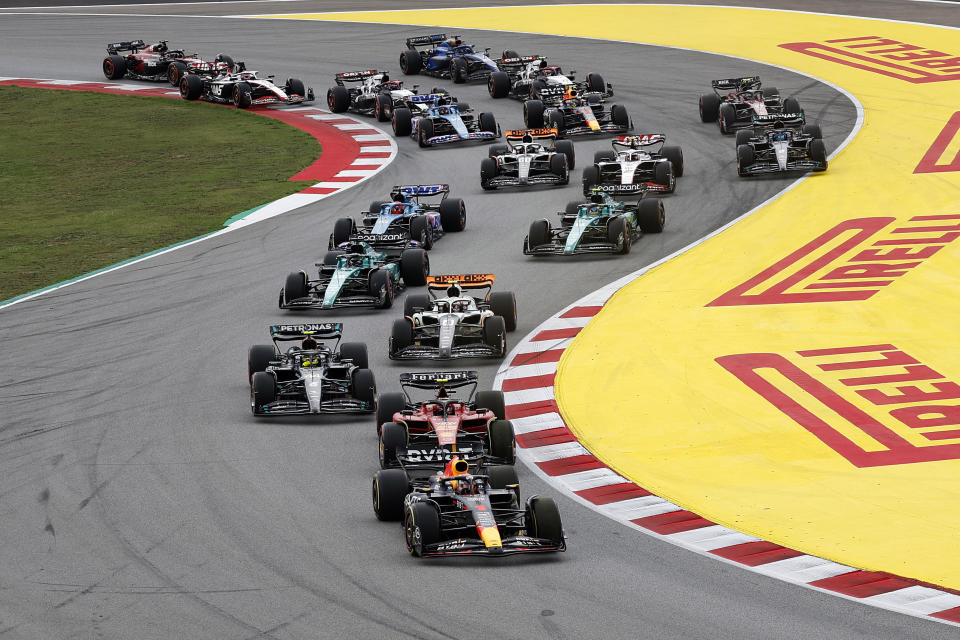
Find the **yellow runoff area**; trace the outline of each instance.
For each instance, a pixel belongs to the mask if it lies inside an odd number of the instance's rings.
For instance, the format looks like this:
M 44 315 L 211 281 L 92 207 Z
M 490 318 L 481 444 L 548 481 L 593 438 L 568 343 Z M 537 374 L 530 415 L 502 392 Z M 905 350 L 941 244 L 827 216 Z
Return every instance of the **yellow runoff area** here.
M 558 402 L 565 419 L 583 444 L 612 468 L 642 486 L 719 524 L 838 562 L 960 588 L 960 557 L 953 538 L 960 527 L 960 409 L 960 351 L 956 329 L 960 315 L 960 243 L 951 229 L 960 223 L 960 66 L 960 40 L 955 29 L 856 18 L 719 7 L 609 5 L 322 14 L 281 17 L 523 31 L 664 45 L 737 56 L 805 72 L 846 89 L 862 103 L 866 119 L 862 130 L 822 174 L 816 174 L 758 212 L 621 289 L 564 353 L 556 380 Z M 703 126 L 692 103 L 663 107 L 690 110 L 690 127 Z M 683 214 L 668 205 L 668 228 L 683 225 Z M 620 80 L 643 85 L 643 64 L 638 61 L 636 78 Z M 731 183 L 736 181 L 732 139 L 729 162 Z M 739 66 L 747 76 L 756 71 L 746 60 Z M 689 166 L 685 180 L 696 180 L 697 167 Z M 692 95 L 710 87 L 690 87 Z

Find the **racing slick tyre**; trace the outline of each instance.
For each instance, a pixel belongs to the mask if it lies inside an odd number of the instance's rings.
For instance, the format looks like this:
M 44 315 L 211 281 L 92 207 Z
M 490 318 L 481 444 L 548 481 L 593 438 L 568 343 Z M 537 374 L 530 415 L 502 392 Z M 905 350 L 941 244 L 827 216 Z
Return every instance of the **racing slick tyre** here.
M 390 342 L 389 355 L 393 356 L 401 352 L 412 344 L 413 340 L 413 328 L 410 319 L 406 318 L 395 319 L 392 328 Z
M 179 87 L 180 81 L 187 72 L 187 67 L 183 62 L 177 61 L 172 61 L 167 68 L 167 77 L 168 81 L 171 86 Z
M 544 103 L 539 100 L 526 100 L 523 106 L 523 115 L 526 128 L 531 129 L 544 128 Z
M 263 411 L 263 406 L 272 403 L 276 398 L 276 389 L 274 376 L 266 372 L 260 371 L 253 374 L 251 389 L 251 408 L 254 415 L 260 415 Z
M 546 111 L 545 118 L 545 126 L 549 128 L 554 128 L 558 131 L 558 136 L 562 136 L 564 132 L 564 118 L 562 113 L 557 109 L 550 109 Z
M 361 369 L 365 369 L 369 367 L 367 344 L 358 342 L 345 342 L 340 345 L 339 350 L 339 357 L 344 360 L 348 359 L 352 361 L 354 365 Z
M 377 96 L 375 106 L 374 113 L 377 120 L 381 122 L 390 121 L 393 107 L 393 100 L 389 93 L 379 93 Z
M 422 59 L 419 53 L 416 49 L 408 49 L 408 50 L 400 54 L 399 63 L 402 72 L 406 75 L 415 75 L 422 69 Z
M 747 176 L 746 169 L 753 164 L 755 160 L 755 153 L 753 147 L 747 144 L 737 146 L 738 170 L 738 175 L 743 176 Z
M 594 73 L 588 73 L 585 79 L 586 83 L 587 91 L 605 93 L 606 91 L 606 86 L 603 78 L 600 74 Z
M 816 139 L 822 139 L 822 132 L 821 128 L 819 124 L 804 124 L 801 129 L 801 133 L 812 137 Z
M 239 82 L 234 86 L 233 93 L 233 102 L 237 108 L 248 108 L 252 103 L 252 90 L 249 84 L 245 82 Z
M 181 79 L 179 87 L 181 97 L 187 100 L 196 100 L 201 97 L 203 90 L 203 81 L 198 75 L 188 74 Z
M 343 252 L 338 250 L 333 250 L 327 252 L 324 256 L 322 262 L 323 266 L 335 266 Z
M 110 80 L 115 80 L 122 79 L 126 74 L 127 67 L 125 59 L 119 55 L 110 55 L 103 60 L 102 67 L 103 72 L 106 78 Z
M 571 201 L 566 204 L 565 210 L 565 217 L 572 216 L 576 216 L 582 204 L 590 204 L 580 201 Z
M 754 134 L 752 128 L 743 129 L 737 130 L 735 139 L 735 143 L 737 147 L 747 144 Z
M 467 82 L 468 70 L 468 66 L 466 61 L 461 58 L 455 58 L 451 61 L 450 68 L 451 79 L 452 79 L 454 83 L 461 84 Z
M 434 136 L 434 124 L 429 118 L 423 118 L 419 121 L 418 128 L 418 143 L 420 147 L 425 148 L 431 146 L 429 139 Z
M 512 424 L 509 420 L 493 420 L 488 427 L 488 435 L 490 451 L 491 455 L 504 461 L 504 464 L 511 465 L 515 463 L 515 445 L 514 430 Z
M 567 157 L 561 153 L 550 156 L 550 167 L 551 173 L 561 178 L 559 184 L 564 185 L 569 184 L 569 171 L 567 163 Z
M 616 153 L 611 149 L 609 150 L 601 150 L 595 151 L 594 156 L 594 163 L 598 164 L 602 162 L 610 162 L 616 160 Z
M 406 545 L 409 552 L 416 557 L 422 557 L 427 546 L 438 543 L 441 538 L 440 516 L 437 508 L 425 502 L 415 502 L 406 507 L 403 517 L 403 525 Z
M 529 95 L 530 99 L 539 99 L 540 91 L 546 88 L 546 83 L 544 80 L 536 79 L 531 83 Z
M 599 167 L 594 165 L 584 168 L 582 175 L 583 191 L 584 196 L 590 197 L 591 189 L 597 185 L 599 181 Z
M 302 80 L 295 78 L 288 78 L 284 86 L 285 93 L 289 95 L 296 95 L 306 97 L 306 91 L 305 86 Z
M 658 198 L 644 198 L 639 202 L 637 213 L 638 226 L 643 233 L 658 233 L 662 232 L 665 224 L 665 213 L 662 200 Z
M 478 409 L 487 409 L 494 413 L 498 420 L 505 420 L 505 404 L 503 392 L 499 391 L 493 391 L 483 390 L 476 393 L 474 401 L 475 405 Z
M 509 149 L 508 145 L 500 144 L 492 144 L 488 149 L 488 157 L 492 158 L 496 156 L 505 155 L 509 153 Z
M 346 112 L 350 104 L 350 99 L 348 90 L 344 87 L 338 85 L 329 89 L 327 96 L 327 104 L 331 112 L 338 113 Z
M 783 100 L 783 113 L 800 113 L 801 109 L 799 101 L 793 97 L 789 97 Z
M 507 291 L 500 291 L 498 292 L 492 292 L 489 297 L 489 301 L 490 307 L 494 314 L 503 318 L 505 323 L 506 330 L 511 332 L 516 330 L 517 323 L 516 300 L 514 293 Z
M 432 299 L 429 294 L 409 293 L 404 300 L 404 315 L 407 317 L 411 317 L 419 310 L 428 310 L 432 309 Z
M 308 295 L 307 288 L 306 274 L 302 271 L 299 271 L 288 274 L 283 291 L 283 297 L 284 303 L 288 304 L 293 300 L 306 297 Z
M 502 56 L 502 58 L 516 58 L 520 57 L 517 51 L 513 50 L 504 50 Z
M 368 286 L 370 295 L 376 300 L 374 307 L 380 309 L 391 308 L 394 295 L 393 290 L 393 284 L 390 275 L 386 270 L 379 269 L 370 273 Z
M 383 201 L 377 200 L 371 202 L 369 209 L 370 215 L 376 215 L 380 213 L 383 205 L 392 203 L 392 201 Z
M 272 345 L 254 345 L 249 348 L 248 353 L 248 381 L 252 383 L 253 375 L 257 372 L 265 371 L 268 365 L 277 359 L 276 348 Z
M 533 537 L 546 539 L 558 544 L 563 543 L 563 530 L 559 511 L 553 499 L 545 497 L 534 497 L 529 500 L 527 514 L 528 520 L 527 529 Z
M 466 216 L 465 206 L 461 198 L 448 198 L 441 201 L 439 207 L 441 226 L 445 232 L 460 232 L 465 228 Z
M 489 77 L 488 82 L 488 91 L 491 97 L 497 99 L 507 97 L 510 90 L 510 80 L 508 74 L 502 71 L 493 71 Z
M 700 95 L 699 104 L 699 109 L 700 117 L 702 122 L 713 122 L 717 120 L 719 114 L 720 104 L 720 97 L 714 93 L 706 93 Z
M 401 277 L 407 286 L 422 286 L 426 284 L 426 277 L 430 274 L 429 261 L 425 250 L 417 248 L 411 248 L 403 251 L 400 258 L 400 271 Z
M 498 173 L 496 160 L 492 157 L 490 157 L 481 159 L 480 171 L 481 187 L 485 190 L 494 190 L 498 187 L 489 184 L 489 180 L 496 177 Z
M 387 422 L 382 425 L 379 440 L 379 456 L 381 469 L 386 469 L 398 465 L 396 449 L 406 447 L 408 442 L 408 436 L 406 427 L 402 424 L 394 422 Z
M 672 162 L 674 175 L 678 179 L 683 175 L 684 164 L 682 150 L 680 146 L 664 146 L 661 151 L 662 155 Z
M 780 94 L 779 89 L 775 87 L 766 87 L 762 88 L 763 99 L 779 98 Z
M 393 110 L 392 125 L 394 135 L 398 137 L 411 135 L 412 129 L 412 111 L 406 107 L 401 107 Z
M 549 243 L 551 234 L 550 224 L 548 220 L 544 219 L 540 219 L 531 223 L 528 235 L 528 247 L 532 249 Z
M 394 414 L 403 411 L 406 407 L 406 396 L 401 392 L 389 392 L 387 393 L 378 394 L 376 401 L 376 414 L 377 432 L 379 436 L 383 423 L 392 422 Z
M 720 131 L 723 134 L 728 134 L 733 133 L 736 119 L 736 108 L 731 104 L 725 103 L 719 106 L 719 116 L 718 116 Z
M 573 143 L 568 140 L 559 140 L 555 142 L 554 147 L 556 151 L 566 156 L 567 160 L 567 166 L 569 170 L 573 170 L 575 167 L 575 152 Z
M 496 134 L 498 130 L 496 120 L 494 114 L 487 112 L 483 112 L 479 114 L 480 130 L 491 133 Z
M 355 231 L 355 225 L 353 219 L 349 218 L 340 218 L 335 221 L 332 237 L 333 237 L 333 247 L 337 247 L 344 242 L 348 242 L 350 237 Z
M 672 194 L 675 190 L 675 175 L 672 163 L 670 162 L 658 162 L 655 166 L 654 177 L 654 181 L 659 184 L 667 187 L 667 192 Z
M 491 488 L 496 489 L 504 489 L 511 485 L 519 485 L 519 480 L 514 466 L 510 465 L 492 465 L 487 468 L 488 481 Z
M 358 368 L 353 371 L 351 385 L 354 397 L 371 405 L 375 402 L 376 396 L 376 386 L 374 374 L 369 368 Z
M 455 105 L 461 112 L 467 111 L 470 109 L 470 105 L 468 103 L 454 99 Z
M 631 236 L 629 226 L 625 218 L 619 216 L 609 220 L 607 227 L 607 234 L 608 242 L 618 248 L 615 253 L 624 254 L 629 253 L 631 246 Z
M 411 239 L 418 242 L 421 247 L 428 250 L 432 248 L 433 244 L 431 231 L 429 227 L 429 222 L 427 216 L 423 215 L 413 217 L 410 221 L 409 231 Z
M 409 481 L 405 471 L 401 469 L 378 470 L 373 479 L 373 490 L 372 494 L 374 511 L 378 519 L 382 521 L 398 521 L 403 517 L 404 507 L 404 500 L 409 491 Z
M 630 120 L 625 106 L 621 104 L 613 104 L 610 110 L 611 120 L 614 125 L 625 129 L 630 127 Z
M 822 139 L 815 139 L 810 141 L 809 148 L 809 154 L 811 159 L 815 161 L 822 162 L 824 166 L 821 168 L 814 169 L 814 171 L 825 171 L 827 167 L 827 155 L 824 143 Z

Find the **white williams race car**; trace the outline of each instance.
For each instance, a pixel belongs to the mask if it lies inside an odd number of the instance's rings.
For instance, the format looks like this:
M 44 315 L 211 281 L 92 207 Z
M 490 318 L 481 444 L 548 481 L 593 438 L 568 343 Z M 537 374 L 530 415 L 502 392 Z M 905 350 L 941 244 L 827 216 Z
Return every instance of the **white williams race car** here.
M 259 77 L 257 71 L 247 71 L 242 63 L 237 63 L 238 72 L 209 77 L 190 74 L 183 77 L 180 82 L 180 93 L 182 98 L 189 100 L 202 100 L 224 104 L 233 104 L 238 108 L 275 104 L 297 104 L 314 101 L 314 93 L 312 88 L 306 88 L 301 80 L 290 77 L 282 88 L 273 82 L 273 76 Z

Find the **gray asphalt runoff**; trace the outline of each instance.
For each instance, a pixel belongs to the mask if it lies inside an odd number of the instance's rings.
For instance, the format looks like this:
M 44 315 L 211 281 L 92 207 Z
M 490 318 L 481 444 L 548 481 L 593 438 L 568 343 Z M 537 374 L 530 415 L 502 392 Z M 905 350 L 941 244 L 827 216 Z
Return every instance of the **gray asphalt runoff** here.
M 422 150 L 408 138 L 400 139 L 398 159 L 373 180 L 313 206 L 89 280 L 0 311 L 4 373 L 0 391 L 0 638 L 234 639 L 261 638 L 637 639 L 956 638 L 956 628 L 881 610 L 764 577 L 678 548 L 615 523 L 553 491 L 524 466 L 518 468 L 524 493 L 557 496 L 570 550 L 553 556 L 417 561 L 405 552 L 399 525 L 376 522 L 370 503 L 370 480 L 378 464 L 373 417 L 257 420 L 249 412 L 245 360 L 248 345 L 266 342 L 268 324 L 298 319 L 343 320 L 347 339 L 368 342 L 380 391 L 396 390 L 398 373 L 437 365 L 391 363 L 386 357 L 386 333 L 401 310 L 283 313 L 275 305 L 286 273 L 311 266 L 323 255 L 334 218 L 356 214 L 397 184 L 446 182 L 467 203 L 467 230 L 441 239 L 430 254 L 434 272 L 495 272 L 498 289 L 515 291 L 520 313 L 516 341 L 556 310 L 606 283 L 669 254 L 739 216 L 789 184 L 789 179 L 738 180 L 731 140 L 697 118 L 697 96 L 714 78 L 758 73 L 785 95 L 796 95 L 822 125 L 828 149 L 836 148 L 855 124 L 855 108 L 842 94 L 805 76 L 747 61 L 686 51 L 577 39 L 466 31 L 467 42 L 547 55 L 567 69 L 601 72 L 642 132 L 663 132 L 684 150 L 686 170 L 676 194 L 666 197 L 667 226 L 663 234 L 643 237 L 628 256 L 533 260 L 520 254 L 528 224 L 578 198 L 580 170 L 609 139 L 576 140 L 578 167 L 568 188 L 486 193 L 479 188 L 479 166 L 485 146 Z M 417 27 L 196 17 L 5 15 L 0 20 L 0 75 L 103 81 L 99 67 L 107 41 L 158 38 L 206 54 L 227 53 L 261 71 L 304 78 L 322 99 L 336 71 L 381 67 L 400 77 L 397 61 L 405 36 L 427 31 Z M 312 3 L 207 4 L 166 7 L 180 15 L 391 7 L 392 3 Z M 522 125 L 520 102 L 490 100 L 482 83 L 464 87 L 422 77 L 421 86 L 444 85 L 479 109 L 491 110 L 504 128 Z M 930 22 L 956 21 L 955 7 L 909 2 L 857 3 L 859 11 Z M 648 324 L 638 308 L 634 330 L 622 340 L 653 341 L 664 328 Z M 488 389 L 497 364 L 459 362 L 446 367 L 477 367 Z M 848 3 L 816 1 L 803 7 L 851 12 Z M 157 13 L 157 6 L 111 7 L 110 12 Z M 177 185 L 178 165 L 171 161 L 169 176 L 143 176 Z M 751 247 L 731 247 L 731 263 Z M 77 131 L 73 144 L 99 132 Z

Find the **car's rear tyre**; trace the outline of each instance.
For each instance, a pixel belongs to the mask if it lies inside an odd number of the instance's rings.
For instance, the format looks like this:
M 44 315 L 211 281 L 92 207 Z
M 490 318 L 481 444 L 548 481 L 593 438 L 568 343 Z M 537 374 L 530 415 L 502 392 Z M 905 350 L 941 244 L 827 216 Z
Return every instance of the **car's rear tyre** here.
M 780 94 L 779 89 L 775 87 L 763 87 L 761 92 L 765 100 L 775 98 L 779 98 Z
M 402 72 L 406 75 L 413 75 L 419 73 L 422 67 L 422 59 L 419 53 L 416 49 L 410 49 L 400 54 L 399 63 Z
M 665 224 L 665 212 L 663 202 L 660 198 L 644 198 L 639 202 L 637 212 L 638 226 L 643 233 L 659 233 L 663 231 Z
M 550 156 L 550 169 L 553 174 L 561 178 L 560 184 L 567 184 L 569 181 L 569 172 L 567 162 L 567 158 L 563 153 L 558 153 Z
M 719 114 L 720 102 L 719 96 L 714 93 L 706 93 L 700 95 L 699 104 L 699 108 L 700 118 L 702 122 L 713 122 L 717 120 Z
M 631 245 L 630 231 L 629 226 L 625 218 L 619 216 L 609 220 L 607 224 L 607 234 L 608 242 L 618 248 L 615 253 L 624 254 L 629 253 Z
M 569 201 L 565 207 L 565 217 L 571 216 L 575 216 L 578 214 L 580 206 L 583 204 L 590 204 L 579 201 Z
M 451 78 L 454 83 L 461 84 L 467 82 L 468 68 L 467 62 L 461 58 L 454 58 L 450 64 L 450 68 Z
M 410 553 L 417 557 L 422 557 L 428 545 L 437 544 L 440 540 L 441 535 L 440 516 L 438 510 L 433 506 L 425 502 L 415 502 L 407 507 L 404 516 L 403 524 L 407 548 Z
M 507 97 L 510 90 L 510 80 L 508 74 L 502 71 L 495 71 L 490 74 L 488 81 L 488 91 L 491 97 L 497 99 Z
M 491 186 L 488 181 L 497 176 L 497 161 L 492 157 L 491 157 L 481 159 L 480 171 L 481 187 L 485 190 L 495 190 L 497 186 Z
M 127 67 L 125 58 L 119 55 L 110 55 L 103 59 L 102 68 L 103 72 L 106 78 L 110 80 L 115 80 L 122 79 L 126 74 Z
M 524 122 L 526 127 L 532 129 L 543 128 L 545 123 L 544 118 L 544 103 L 539 100 L 528 100 L 524 102 L 523 108 Z
M 354 342 L 347 342 L 341 344 L 339 348 L 339 355 L 341 359 L 345 360 L 350 359 L 354 365 L 361 369 L 365 369 L 369 367 L 368 351 L 366 343 Z
M 401 412 L 406 408 L 406 396 L 401 392 L 389 392 L 378 394 L 376 402 L 376 411 L 377 433 L 379 434 L 382 426 L 384 423 L 393 421 L 394 414 Z
M 404 315 L 411 318 L 418 310 L 428 310 L 432 309 L 432 299 L 429 294 L 413 293 L 408 293 L 404 300 Z
M 753 136 L 753 131 L 750 127 L 746 129 L 741 129 L 736 131 L 735 143 L 737 147 L 747 144 Z
M 548 220 L 544 219 L 532 221 L 529 229 L 528 238 L 528 247 L 531 249 L 548 244 L 550 240 L 550 224 Z
M 306 275 L 303 271 L 289 273 L 286 278 L 283 292 L 284 294 L 284 301 L 287 305 L 293 300 L 306 297 L 308 293 Z
M 597 164 L 604 162 L 609 162 L 614 161 L 616 157 L 616 153 L 611 149 L 600 150 L 594 152 L 594 163 Z
M 819 124 L 811 123 L 813 124 L 806 124 L 802 126 L 801 131 L 804 135 L 810 136 L 816 139 L 822 139 L 822 132 L 821 128 Z
M 394 294 L 393 289 L 393 284 L 389 273 L 385 270 L 379 269 L 370 274 L 368 286 L 370 295 L 375 299 L 374 307 L 380 309 L 391 308 Z
M 654 181 L 658 184 L 662 185 L 668 188 L 668 193 L 672 193 L 675 189 L 675 176 L 671 162 L 667 161 L 668 162 L 659 162 L 655 165 L 654 174 Z
M 429 222 L 427 216 L 423 215 L 414 216 L 410 221 L 409 231 L 411 240 L 418 242 L 422 248 L 429 250 L 433 245 L 431 231 L 429 227 Z
M 719 106 L 719 116 L 718 116 L 720 131 L 723 134 L 728 134 L 733 133 L 736 120 L 736 110 L 733 104 L 725 103 Z
M 505 489 L 511 485 L 519 485 L 519 480 L 514 466 L 510 465 L 492 465 L 487 468 L 488 481 L 491 488 L 496 489 Z
M 508 154 L 510 150 L 509 149 L 508 145 L 500 144 L 494 144 L 488 147 L 488 157 L 492 158 L 492 157 L 504 155 Z
M 376 397 L 376 386 L 374 374 L 370 369 L 364 368 L 360 368 L 353 371 L 351 384 L 353 394 L 357 399 L 372 405 L 375 401 Z
M 747 144 L 737 146 L 738 170 L 738 174 L 742 176 L 747 175 L 746 170 L 749 166 L 753 164 L 755 160 L 755 153 L 753 147 Z
M 322 263 L 325 266 L 335 266 L 338 262 L 339 258 L 343 253 L 343 251 L 337 250 L 331 250 L 326 253 L 323 258 Z
M 306 97 L 306 90 L 303 81 L 297 78 L 288 78 L 284 86 L 285 93 L 289 96 L 294 95 L 304 97 Z
M 555 142 L 555 150 L 560 153 L 566 156 L 567 160 L 567 166 L 569 170 L 573 170 L 575 167 L 575 149 L 572 141 L 566 140 L 559 140 Z
M 338 113 L 346 112 L 350 105 L 350 99 L 348 90 L 344 87 L 338 85 L 328 89 L 327 100 L 328 107 L 331 112 Z
M 191 74 L 187 74 L 181 79 L 179 87 L 181 98 L 188 100 L 196 100 L 201 97 L 203 89 L 203 81 L 197 75 Z
M 520 57 L 517 51 L 513 50 L 504 50 L 502 54 L 502 58 L 518 58 Z
M 591 193 L 591 189 L 597 185 L 599 181 L 599 167 L 594 165 L 584 168 L 582 174 L 583 192 L 584 196 L 589 196 Z
M 801 107 L 799 101 L 793 97 L 789 97 L 783 100 L 783 113 L 801 113 Z
M 379 440 L 379 457 L 381 469 L 385 469 L 397 466 L 398 462 L 396 450 L 407 446 L 408 440 L 407 428 L 402 424 L 394 422 L 387 422 L 382 425 Z
M 353 235 L 355 231 L 355 222 L 350 218 L 340 218 L 335 221 L 333 232 L 333 246 L 336 247 L 343 243 L 348 242 L 351 235 Z
M 502 459 L 505 464 L 512 465 L 515 461 L 515 442 L 513 426 L 509 420 L 498 420 L 490 422 L 488 428 L 488 433 L 490 452 L 493 456 Z
M 383 122 L 390 121 L 393 108 L 393 99 L 389 93 L 381 93 L 377 95 L 375 107 L 375 116 L 378 121 Z
M 809 149 L 810 158 L 815 161 L 822 162 L 824 166 L 822 168 L 814 169 L 816 171 L 824 171 L 827 167 L 827 155 L 825 145 L 822 139 L 815 139 L 810 142 Z
M 597 73 L 588 73 L 585 79 L 586 81 L 587 91 L 605 93 L 606 91 L 606 85 L 602 76 Z
M 405 318 L 395 319 L 392 326 L 390 345 L 390 355 L 395 355 L 411 345 L 413 341 L 413 328 L 409 319 Z
M 664 146 L 661 151 L 662 155 L 668 159 L 673 165 L 674 176 L 677 178 L 682 177 L 684 169 L 684 163 L 682 149 L 678 146 Z
M 276 397 L 276 388 L 274 376 L 266 372 L 260 371 L 253 374 L 251 389 L 251 408 L 254 415 L 258 415 L 263 413 L 263 407 L 275 401 Z
M 483 390 L 477 392 L 474 399 L 475 405 L 478 409 L 486 409 L 494 413 L 498 420 L 506 420 L 505 409 L 505 404 L 503 392 L 490 390 Z
M 395 136 L 407 136 L 411 134 L 412 130 L 412 111 L 406 107 L 399 107 L 393 111 L 392 122 L 392 126 Z
M 382 521 L 398 521 L 403 517 L 404 509 L 404 500 L 409 491 L 409 481 L 405 471 L 401 469 L 378 470 L 374 477 L 372 494 L 374 511 L 378 519 Z
M 459 232 L 464 230 L 466 222 L 466 215 L 465 204 L 461 198 L 448 198 L 440 202 L 439 209 L 441 225 L 445 232 Z
M 401 255 L 400 264 L 400 271 L 401 277 L 407 286 L 422 286 L 426 284 L 426 278 L 429 274 L 429 260 L 425 250 L 417 248 L 413 248 L 404 250 Z
M 498 130 L 497 127 L 497 123 L 494 114 L 487 112 L 483 112 L 479 114 L 480 131 L 496 134 Z
M 629 128 L 630 122 L 628 114 L 625 106 L 621 104 L 613 104 L 610 109 L 611 119 L 614 125 L 623 128 Z
M 490 294 L 489 299 L 490 308 L 495 315 L 503 317 L 507 331 L 516 331 L 517 323 L 516 299 L 514 292 L 504 291 L 495 291 Z
M 244 109 L 250 107 L 252 103 L 252 88 L 247 82 L 239 82 L 234 85 L 233 94 L 233 103 L 238 108 Z
M 428 118 L 422 118 L 418 124 L 418 133 L 417 137 L 419 146 L 423 148 L 430 147 L 431 145 L 429 139 L 434 136 L 434 123 Z
M 261 345 L 252 345 L 248 351 L 248 381 L 252 382 L 253 375 L 257 372 L 261 372 L 265 371 L 268 365 L 277 359 L 276 349 L 274 345 Z
M 171 86 L 179 87 L 180 81 L 187 73 L 187 67 L 183 62 L 177 61 L 172 61 L 167 68 L 167 77 L 168 81 Z
M 527 529 L 533 537 L 546 539 L 560 545 L 563 541 L 563 534 L 562 523 L 558 509 L 553 499 L 545 497 L 533 497 L 529 503 Z
M 470 110 L 470 106 L 468 103 L 461 101 L 457 101 L 455 98 L 455 105 L 458 109 L 461 114 L 465 112 Z

